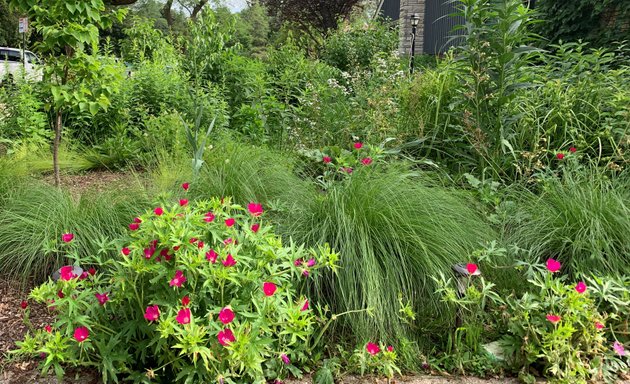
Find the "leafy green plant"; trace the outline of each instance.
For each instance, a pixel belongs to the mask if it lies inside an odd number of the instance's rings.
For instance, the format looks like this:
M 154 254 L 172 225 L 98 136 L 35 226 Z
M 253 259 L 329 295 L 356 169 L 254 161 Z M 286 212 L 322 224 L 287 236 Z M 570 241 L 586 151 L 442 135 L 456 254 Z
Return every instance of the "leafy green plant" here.
M 312 302 L 297 290 L 302 281 L 311 278 L 321 269 L 335 269 L 339 256 L 328 248 L 307 249 L 294 243 L 284 245 L 265 221 L 262 205 L 250 203 L 246 209 L 233 203 L 227 198 L 190 203 L 185 198 L 174 204 L 164 201 L 152 211 L 138 217 L 129 225 L 130 234 L 110 243 L 119 255 L 113 258 L 91 255 L 81 257 L 71 252 L 67 255 L 75 259 L 74 265 L 61 267 L 59 281 L 50 280 L 32 291 L 30 297 L 53 308 L 57 315 L 55 323 L 26 336 L 17 353 L 27 355 L 45 353 L 46 357 L 42 364 L 44 371 L 53 368 L 58 375 L 63 374 L 61 363 L 100 367 L 105 382 L 125 379 L 176 382 L 222 381 L 228 383 L 261 383 L 291 375 L 300 375 L 300 366 L 307 366 L 321 336 Z M 82 274 L 74 272 L 79 265 L 92 267 Z M 71 245 L 75 238 L 65 235 L 64 242 Z M 76 232 L 76 239 L 86 235 Z
M 389 384 L 392 378 L 397 374 L 400 376 L 401 372 L 396 363 L 397 356 L 393 346 L 378 345 L 370 342 L 366 344 L 366 345 L 356 349 L 351 357 L 351 361 L 362 376 L 368 373 L 375 373 L 387 377 Z

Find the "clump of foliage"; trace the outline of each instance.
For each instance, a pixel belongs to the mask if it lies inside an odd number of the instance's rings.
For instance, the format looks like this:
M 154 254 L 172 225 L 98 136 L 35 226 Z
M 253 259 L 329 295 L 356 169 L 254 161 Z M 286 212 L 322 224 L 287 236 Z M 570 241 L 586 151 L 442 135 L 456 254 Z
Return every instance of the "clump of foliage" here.
M 63 374 L 62 364 L 98 366 L 105 381 L 132 380 L 155 380 L 161 382 L 206 382 L 259 383 L 284 378 L 289 374 L 300 375 L 300 367 L 311 365 L 314 351 L 322 337 L 313 308 L 315 301 L 298 290 L 303 282 L 314 277 L 320 269 L 335 268 L 338 256 L 327 247 L 307 249 L 294 243 L 284 245 L 263 217 L 263 206 L 251 202 L 246 209 L 225 199 L 214 199 L 192 203 L 182 198 L 177 205 L 164 200 L 153 210 L 138 217 L 129 225 L 130 233 L 114 242 L 117 256 L 91 254 L 82 257 L 71 251 L 75 241 L 86 235 L 80 232 L 62 235 L 62 242 L 71 249 L 67 254 L 75 264 L 61 267 L 58 281 L 50 280 L 32 291 L 30 297 L 49 306 L 57 315 L 55 323 L 26 336 L 17 353 L 27 355 L 44 353 L 43 370 L 54 369 L 59 376 Z M 79 264 L 87 269 L 85 273 L 77 272 Z

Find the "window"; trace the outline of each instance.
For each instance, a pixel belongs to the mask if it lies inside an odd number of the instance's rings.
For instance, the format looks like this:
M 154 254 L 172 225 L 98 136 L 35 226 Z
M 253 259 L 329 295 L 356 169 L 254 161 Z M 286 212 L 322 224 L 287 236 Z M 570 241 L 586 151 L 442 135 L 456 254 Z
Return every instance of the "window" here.
M 4 61 L 13 62 L 21 62 L 21 54 L 19 51 L 7 50 L 0 50 L 0 60 Z

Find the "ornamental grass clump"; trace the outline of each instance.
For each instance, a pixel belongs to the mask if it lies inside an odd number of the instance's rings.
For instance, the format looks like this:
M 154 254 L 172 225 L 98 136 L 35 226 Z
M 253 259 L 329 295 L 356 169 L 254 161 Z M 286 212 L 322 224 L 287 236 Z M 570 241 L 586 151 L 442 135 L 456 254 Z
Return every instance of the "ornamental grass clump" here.
M 168 383 L 189 382 L 261 383 L 300 374 L 301 368 L 311 362 L 311 354 L 321 338 L 310 298 L 297 290 L 300 283 L 317 275 L 319 269 L 334 269 L 338 256 L 327 247 L 308 249 L 293 243 L 285 246 L 266 221 L 262 204 L 250 203 L 247 208 L 233 204 L 229 198 L 194 202 L 183 199 L 177 203 L 162 202 L 133 220 L 127 235 L 117 240 L 117 257 L 105 259 L 99 256 L 79 257 L 71 251 L 69 256 L 84 268 L 93 265 L 87 274 L 76 275 L 77 265 L 61 267 L 58 281 L 50 280 L 31 291 L 31 299 L 46 304 L 57 320 L 48 328 L 32 331 L 19 344 L 18 354 L 33 355 L 46 354 L 41 364 L 44 371 L 53 368 L 58 375 L 63 375 L 62 365 L 99 366 L 105 382 L 127 380 Z M 76 232 L 65 245 L 71 247 L 83 234 Z M 304 264 L 297 260 L 313 260 Z

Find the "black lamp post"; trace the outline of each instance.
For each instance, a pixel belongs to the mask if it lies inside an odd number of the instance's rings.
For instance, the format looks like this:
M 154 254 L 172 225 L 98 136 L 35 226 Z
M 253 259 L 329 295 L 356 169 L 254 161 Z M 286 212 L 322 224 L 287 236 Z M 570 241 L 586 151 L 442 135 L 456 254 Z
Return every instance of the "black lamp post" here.
M 411 23 L 412 27 L 411 38 L 411 43 L 410 66 L 410 73 L 413 74 L 414 70 L 414 63 L 415 49 L 416 39 L 417 27 L 420 19 L 419 14 L 415 13 L 414 12 L 411 16 Z

